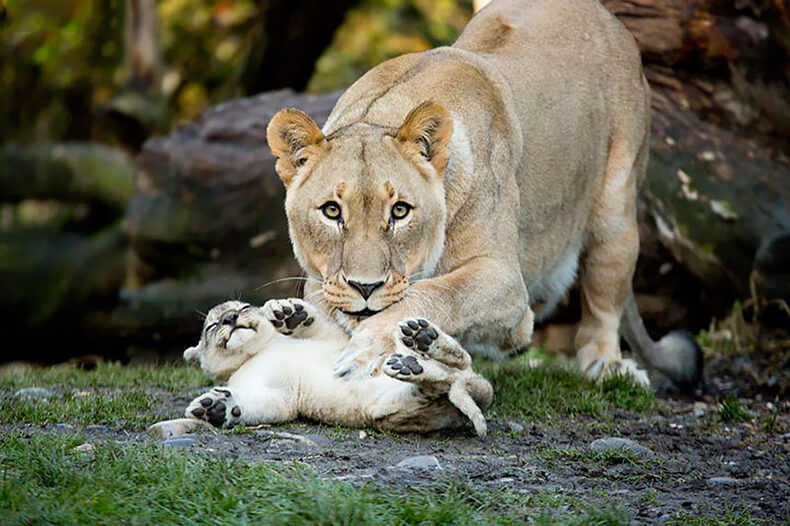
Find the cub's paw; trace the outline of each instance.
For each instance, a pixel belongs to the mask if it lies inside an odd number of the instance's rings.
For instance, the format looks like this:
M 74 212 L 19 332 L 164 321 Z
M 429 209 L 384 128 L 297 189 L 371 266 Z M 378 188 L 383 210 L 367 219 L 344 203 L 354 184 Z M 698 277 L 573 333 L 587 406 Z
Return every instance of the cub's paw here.
M 205 421 L 216 427 L 231 428 L 240 423 L 242 414 L 241 408 L 236 404 L 231 391 L 225 388 L 217 387 L 193 400 L 187 408 L 184 414 L 188 417 Z
M 264 315 L 279 333 L 286 335 L 291 335 L 297 337 L 303 336 L 307 328 L 311 326 L 315 320 L 314 308 L 300 299 L 291 298 L 289 299 L 276 299 L 267 301 L 262 308 Z
M 471 360 L 468 354 L 455 340 L 429 321 L 419 318 L 410 318 L 402 321 L 395 332 L 396 346 L 402 345 L 409 349 L 423 354 L 451 367 L 458 368 L 466 368 Z
M 424 371 L 424 367 L 421 365 L 416 357 L 412 355 L 405 355 L 398 353 L 394 353 L 388 357 L 384 365 L 384 373 L 391 377 L 401 379 L 410 379 L 408 377 L 421 375 Z
M 587 366 L 583 371 L 583 375 L 591 380 L 600 381 L 615 376 L 627 376 L 642 387 L 649 388 L 650 384 L 649 378 L 647 373 L 644 369 L 640 368 L 636 362 L 630 359 L 613 360 L 609 361 L 602 359 L 596 359 Z

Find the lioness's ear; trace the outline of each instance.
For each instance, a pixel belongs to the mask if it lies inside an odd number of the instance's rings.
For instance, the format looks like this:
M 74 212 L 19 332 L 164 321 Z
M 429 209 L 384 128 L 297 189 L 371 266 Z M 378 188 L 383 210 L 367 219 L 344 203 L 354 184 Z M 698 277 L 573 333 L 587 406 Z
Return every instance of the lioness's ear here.
M 308 159 L 309 154 L 308 147 L 319 143 L 325 138 L 315 122 L 305 113 L 300 110 L 292 108 L 287 108 L 278 112 L 271 120 L 267 128 L 267 141 L 274 155 L 277 159 L 276 170 L 286 187 L 291 183 L 298 167 L 302 166 Z
M 442 173 L 447 163 L 449 156 L 449 143 L 452 135 L 453 127 L 452 118 L 445 108 L 437 103 L 428 101 L 419 105 L 408 114 L 395 137 L 404 144 L 415 146 L 421 155 L 431 163 L 438 174 Z

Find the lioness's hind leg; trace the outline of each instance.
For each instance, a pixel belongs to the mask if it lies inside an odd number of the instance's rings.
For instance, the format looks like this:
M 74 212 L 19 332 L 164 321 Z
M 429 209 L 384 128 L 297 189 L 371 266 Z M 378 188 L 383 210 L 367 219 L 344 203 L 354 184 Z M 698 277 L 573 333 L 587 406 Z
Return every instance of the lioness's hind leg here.
M 642 385 L 649 385 L 648 375 L 631 360 L 621 358 L 618 332 L 623 305 L 629 292 L 639 250 L 639 238 L 636 214 L 636 194 L 639 171 L 644 169 L 644 160 L 628 153 L 627 145 L 621 142 L 613 144 L 608 162 L 602 191 L 596 200 L 589 223 L 586 250 L 582 258 L 581 272 L 582 319 L 575 341 L 579 366 L 582 373 L 589 378 L 599 380 L 613 374 L 626 374 Z

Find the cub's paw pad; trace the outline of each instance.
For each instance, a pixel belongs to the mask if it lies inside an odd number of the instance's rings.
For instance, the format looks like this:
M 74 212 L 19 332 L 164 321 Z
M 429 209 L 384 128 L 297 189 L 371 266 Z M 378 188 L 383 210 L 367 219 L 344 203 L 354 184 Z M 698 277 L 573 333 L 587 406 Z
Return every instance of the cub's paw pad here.
M 435 327 L 426 320 L 418 318 L 416 319 L 409 319 L 399 324 L 401 335 L 401 342 L 407 347 L 424 352 L 428 351 L 431 346 L 438 338 L 439 334 Z
M 216 388 L 195 399 L 188 407 L 185 412 L 186 417 L 196 418 L 207 422 L 216 427 L 232 428 L 239 422 L 242 413 L 240 407 L 236 405 L 230 391 L 226 389 Z
M 385 364 L 385 373 L 392 377 L 403 376 L 419 375 L 423 373 L 424 369 L 423 367 L 414 356 L 410 355 L 404 356 L 398 353 L 396 353 L 389 356 Z
M 277 331 L 285 335 L 291 335 L 303 328 L 308 327 L 314 323 L 315 319 L 311 314 L 303 301 L 296 299 L 287 299 L 285 300 L 271 300 L 265 304 L 264 309 L 267 318 Z
M 647 372 L 643 369 L 639 367 L 637 363 L 630 359 L 610 360 L 599 359 L 592 361 L 582 373 L 588 378 L 599 382 L 614 376 L 623 376 L 631 379 L 640 386 L 647 388 L 651 385 Z

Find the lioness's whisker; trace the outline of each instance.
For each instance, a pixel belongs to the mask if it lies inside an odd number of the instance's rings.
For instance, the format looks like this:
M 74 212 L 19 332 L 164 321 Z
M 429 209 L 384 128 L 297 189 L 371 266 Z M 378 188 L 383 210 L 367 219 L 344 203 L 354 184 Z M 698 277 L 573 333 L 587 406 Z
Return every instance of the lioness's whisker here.
M 266 287 L 279 283 L 289 281 L 303 281 L 307 282 L 312 281 L 320 284 L 322 281 L 314 278 L 304 277 L 285 277 L 270 281 L 254 289 L 256 292 Z

